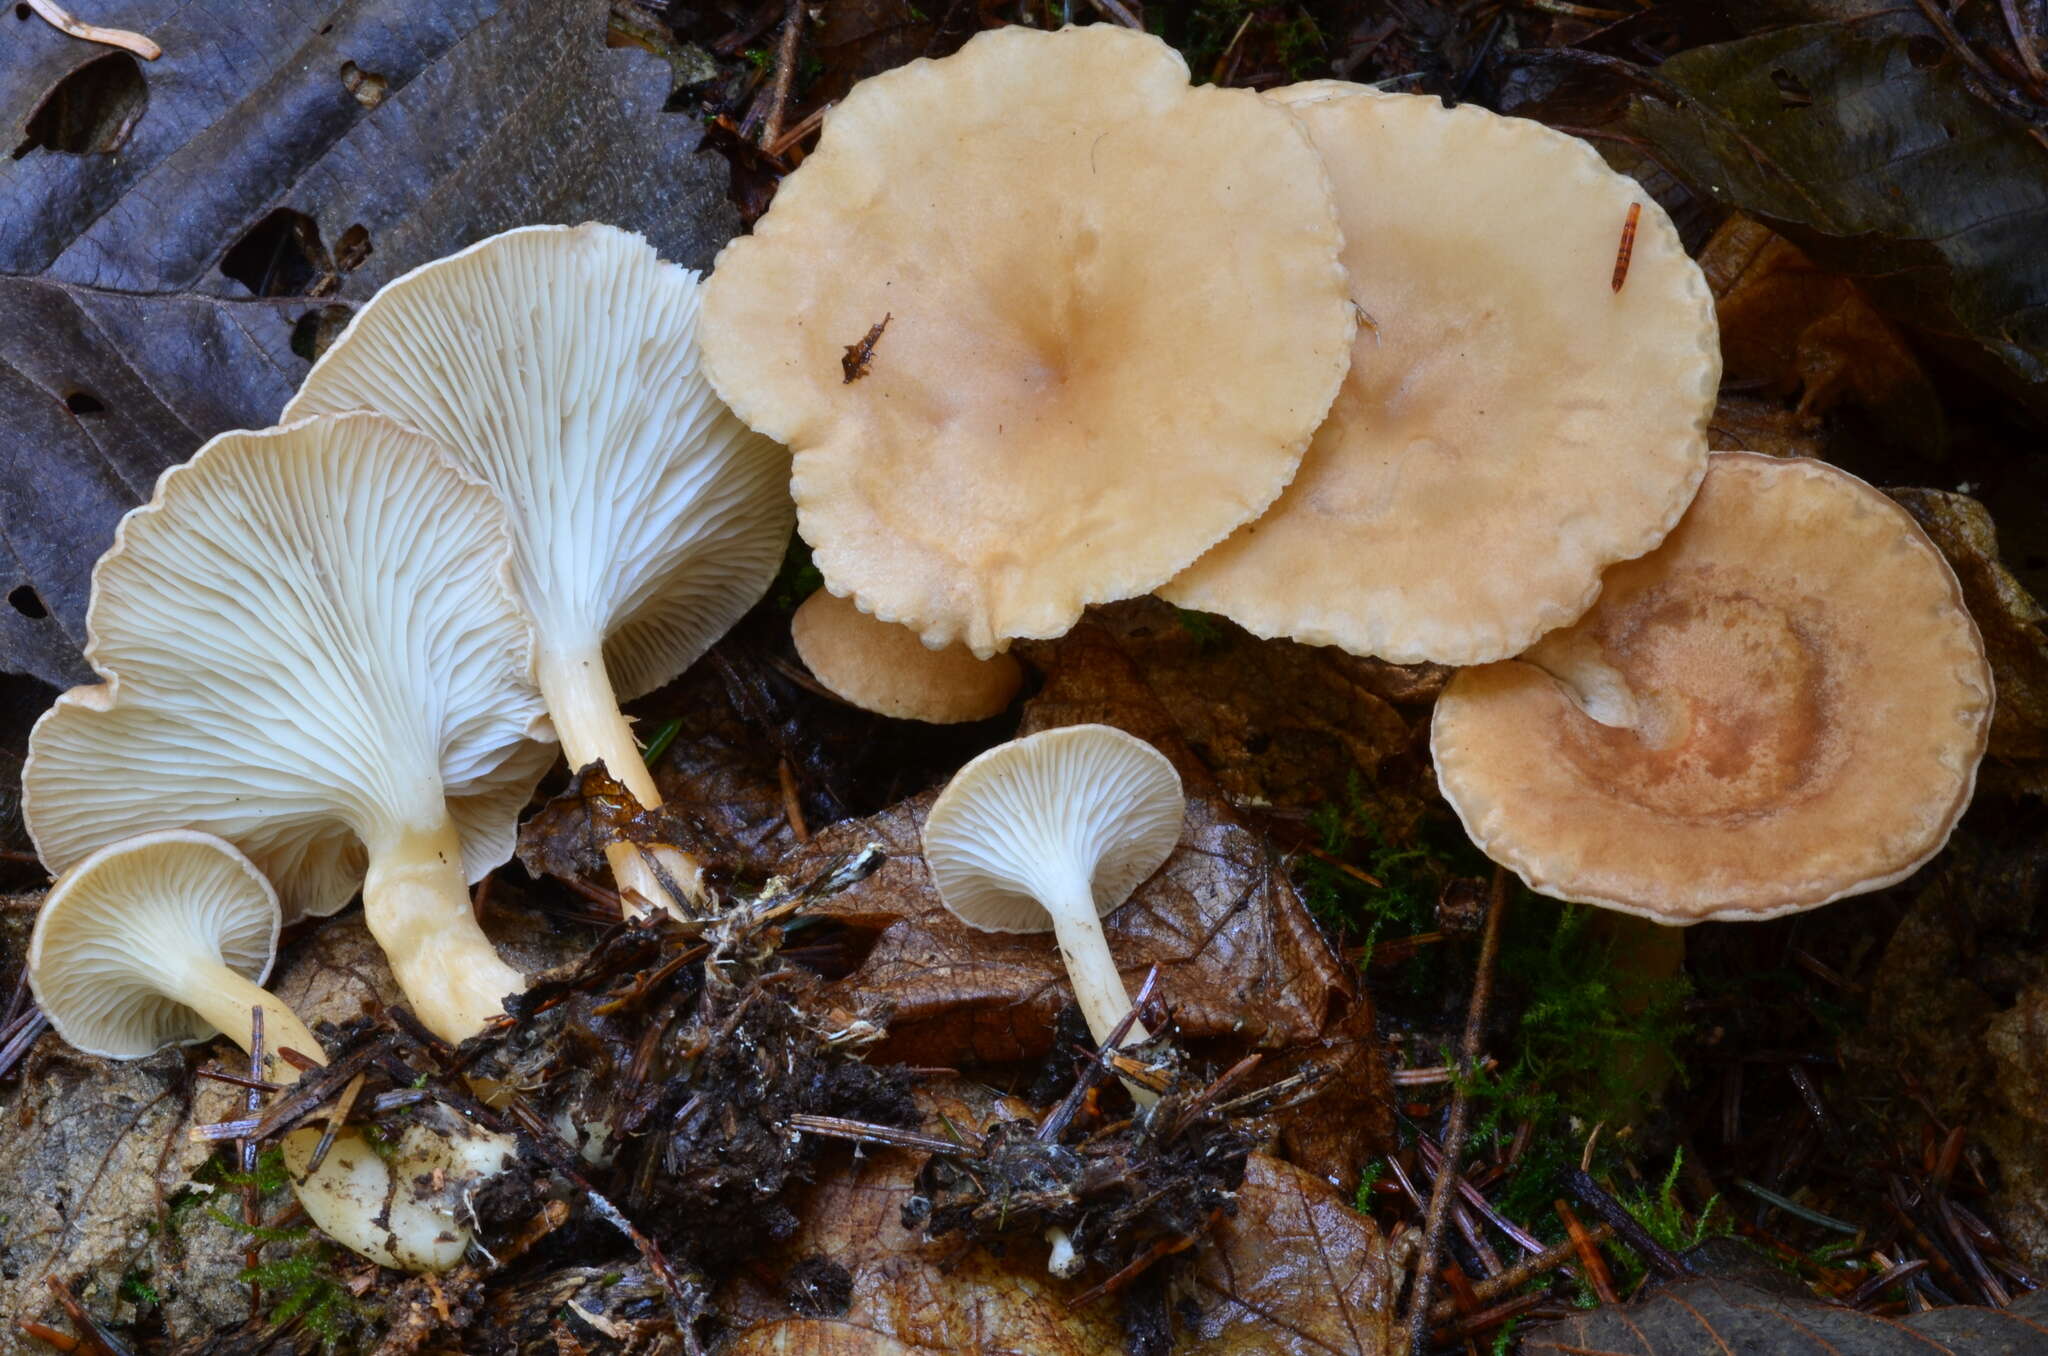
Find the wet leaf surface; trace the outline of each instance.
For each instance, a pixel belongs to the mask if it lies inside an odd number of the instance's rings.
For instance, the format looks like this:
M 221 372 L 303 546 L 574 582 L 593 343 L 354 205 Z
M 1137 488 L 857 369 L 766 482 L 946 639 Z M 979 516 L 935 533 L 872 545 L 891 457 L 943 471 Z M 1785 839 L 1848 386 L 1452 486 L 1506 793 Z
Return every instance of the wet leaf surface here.
M 0 55 L 0 126 L 26 133 L 0 165 L 0 332 L 0 616 L 0 667 L 59 687 L 87 677 L 78 656 L 92 562 L 110 542 L 118 515 L 147 496 L 158 472 L 222 429 L 267 425 L 304 373 L 315 337 L 389 278 L 503 228 L 538 221 L 602 219 L 647 233 L 667 257 L 701 267 L 737 223 L 722 197 L 724 166 L 695 152 L 700 134 L 689 117 L 663 115 L 670 71 L 646 53 L 606 50 L 604 0 L 516 0 L 424 6 L 365 0 L 333 6 L 281 0 L 227 6 L 131 0 L 96 11 L 94 19 L 147 32 L 165 51 L 153 64 L 65 37 L 39 20 L 8 18 Z
M 1970 70 L 1923 18 L 1909 10 L 1890 10 L 1840 22 L 1810 23 L 1681 52 L 1658 66 L 1625 119 L 1626 131 L 1642 140 L 1702 197 L 1747 212 L 1793 240 L 1822 266 L 1857 279 L 1881 309 L 1911 326 L 2027 403 L 2038 415 L 2048 411 L 2048 255 L 2036 246 L 2048 229 L 2048 150 L 2020 120 L 1988 106 L 1969 85 Z
M 1575 1316 L 1531 1331 L 1517 1349 L 1531 1356 L 1665 1356 L 1714 1350 L 1727 1356 L 1819 1356 L 1889 1356 L 1894 1353 L 1922 1356 L 2003 1356 L 2040 1349 L 2048 1339 L 2048 1295 L 2034 1294 L 2007 1311 L 1969 1306 L 1948 1307 L 1894 1319 L 1802 1298 L 1785 1296 L 1734 1281 L 1702 1279 L 1663 1289 L 1636 1303 Z

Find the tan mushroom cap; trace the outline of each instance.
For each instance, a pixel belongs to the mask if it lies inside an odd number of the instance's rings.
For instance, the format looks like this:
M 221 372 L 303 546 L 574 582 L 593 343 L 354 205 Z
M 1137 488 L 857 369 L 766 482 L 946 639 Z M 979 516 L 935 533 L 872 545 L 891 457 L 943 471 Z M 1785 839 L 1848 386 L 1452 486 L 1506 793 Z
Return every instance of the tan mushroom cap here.
M 1344 375 L 1353 327 L 1328 179 L 1297 121 L 1250 91 L 1190 86 L 1184 61 L 1156 38 L 1104 25 L 1047 33 L 1019 27 L 983 33 L 945 60 L 920 60 L 859 84 L 826 120 L 819 148 L 780 186 L 772 211 L 721 255 L 706 292 L 703 333 L 706 366 L 719 392 L 750 425 L 791 446 L 799 525 L 830 588 L 880 619 L 909 625 L 931 646 L 962 642 L 985 657 L 1011 638 L 1062 635 L 1088 604 L 1148 592 L 1271 503 L 1291 476 Z M 852 354 L 882 322 L 864 365 Z
M 1296 477 L 1276 505 L 1158 592 L 1180 606 L 1225 614 L 1249 630 L 1406 662 L 1480 663 L 1511 656 L 1590 606 L 1605 567 L 1653 548 L 1681 516 L 1705 469 L 1706 428 L 1721 368 L 1712 296 L 1664 213 L 1633 180 L 1611 171 L 1587 144 L 1528 120 L 1322 80 L 1274 92 L 1307 126 L 1335 180 L 1352 294 L 1363 315 L 1347 380 Z M 1624 286 L 1612 287 L 1623 230 L 1640 206 Z
M 1002 653 L 983 660 L 957 643 L 936 650 L 926 647 L 910 629 L 864 615 L 850 598 L 836 597 L 821 588 L 802 604 L 791 619 L 791 633 L 798 655 L 821 684 L 854 706 L 890 717 L 942 724 L 982 720 L 1006 710 L 1022 685 L 1023 671 L 1015 657 Z
M 1718 452 L 1692 508 L 1658 551 L 1610 569 L 1596 607 L 1520 659 L 1459 672 L 1438 702 L 1431 737 L 1440 785 L 1476 843 L 1541 893 L 1674 922 L 1778 916 L 1891 884 L 1915 870 L 1941 847 L 1970 798 L 1993 707 L 1992 680 L 1977 631 L 1949 566 L 1905 511 L 1862 481 L 1820 462 Z

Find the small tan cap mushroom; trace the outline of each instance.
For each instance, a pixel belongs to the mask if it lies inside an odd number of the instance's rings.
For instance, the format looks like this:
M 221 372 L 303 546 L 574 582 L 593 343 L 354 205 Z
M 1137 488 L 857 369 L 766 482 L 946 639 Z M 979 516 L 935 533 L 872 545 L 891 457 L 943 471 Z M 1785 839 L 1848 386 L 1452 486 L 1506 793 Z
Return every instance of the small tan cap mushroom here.
M 1941 847 L 1970 798 L 1994 700 L 1990 669 L 1952 570 L 1910 516 L 1866 483 L 1821 462 L 1718 452 L 1693 507 L 1658 551 L 1610 569 L 1598 603 L 1579 623 L 1547 637 L 1523 658 L 1459 672 L 1438 701 L 1431 732 L 1439 783 L 1477 845 L 1541 893 L 1672 922 L 1771 917 L 1887 886 L 1915 870 Z
M 703 332 L 706 366 L 718 390 L 748 424 L 790 446 L 799 526 L 830 589 L 938 646 L 961 641 L 984 657 L 1010 638 L 1062 635 L 1087 604 L 1147 593 L 1274 501 L 1342 382 L 1355 322 L 1339 260 L 1342 243 L 1325 172 L 1297 121 L 1250 91 L 1190 86 L 1185 62 L 1157 38 L 1101 24 L 1049 33 L 1016 27 L 979 34 L 951 58 L 917 61 L 859 84 L 827 118 L 818 149 L 785 181 L 753 234 L 726 247 L 707 286 Z
M 1605 567 L 1653 548 L 1679 518 L 1702 476 L 1720 366 L 1713 298 L 1664 213 L 1633 180 L 1612 172 L 1586 143 L 1526 120 L 1328 80 L 1274 92 L 1307 126 L 1335 180 L 1352 294 L 1363 316 L 1346 382 L 1294 480 L 1275 506 L 1158 592 L 1180 606 L 1225 614 L 1261 637 L 1283 636 L 1401 662 L 1480 663 L 1511 656 L 1590 606 Z M 1617 257 L 1631 213 L 1636 213 L 1628 270 L 1616 291 Z
M 879 621 L 859 611 L 854 601 L 819 589 L 798 608 L 791 621 L 791 633 L 798 655 L 820 683 L 853 706 L 891 717 L 941 724 L 983 720 L 1006 710 L 1022 684 L 1022 668 L 1014 657 L 1002 653 L 982 660 L 957 643 L 936 650 L 925 647 L 907 627 Z

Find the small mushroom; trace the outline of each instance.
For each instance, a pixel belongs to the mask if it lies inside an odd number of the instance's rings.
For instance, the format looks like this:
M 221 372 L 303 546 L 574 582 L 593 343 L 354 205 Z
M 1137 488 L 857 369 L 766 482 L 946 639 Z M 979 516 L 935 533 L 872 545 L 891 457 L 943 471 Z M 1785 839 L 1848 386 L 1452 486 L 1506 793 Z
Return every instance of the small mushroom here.
M 1011 638 L 1063 635 L 1088 604 L 1147 593 L 1271 503 L 1291 477 L 1345 374 L 1353 326 L 1327 176 L 1297 121 L 1249 90 L 1191 86 L 1185 61 L 1158 38 L 1105 24 L 1044 32 L 1017 26 L 983 33 L 943 60 L 919 60 L 861 82 L 827 116 L 818 146 L 780 185 L 770 212 L 723 251 L 705 291 L 705 365 L 723 397 L 754 427 L 790 445 L 800 529 L 828 586 L 877 618 L 909 626 L 931 647 L 961 642 L 985 658 Z
M 490 493 L 450 467 L 434 444 L 374 414 L 352 414 L 255 433 L 224 433 L 160 479 L 153 501 L 129 514 L 95 572 L 86 657 L 106 681 L 66 692 L 35 726 L 23 775 L 25 819 L 44 862 L 61 871 L 114 840 L 155 829 L 197 827 L 233 842 L 277 885 L 289 918 L 335 912 L 361 887 L 367 922 L 423 1023 L 452 1042 L 473 1035 L 525 981 L 498 956 L 476 921 L 466 885 L 511 855 L 518 813 L 555 755 L 531 675 L 530 637 L 509 591 L 507 531 Z
M 958 643 L 934 650 L 925 646 L 909 628 L 878 620 L 860 611 L 854 601 L 820 589 L 802 604 L 791 619 L 791 635 L 799 657 L 821 684 L 850 704 L 888 717 L 942 724 L 988 719 L 1006 709 L 1022 685 L 1023 671 L 1015 658 L 1005 653 L 982 659 Z
M 247 1052 L 253 1048 L 253 1009 L 263 1013 L 263 1078 L 283 1086 L 297 1081 L 301 1069 L 278 1053 L 287 1049 L 319 1065 L 327 1062 L 319 1042 L 293 1011 L 260 986 L 274 957 L 281 916 L 274 890 L 250 861 L 217 837 L 170 829 L 133 838 L 92 853 L 63 874 L 45 897 L 31 937 L 26 969 L 36 1000 L 63 1039 L 88 1053 L 116 1059 L 139 1059 L 170 1043 L 197 1043 L 223 1033 Z M 440 1134 L 415 1124 L 402 1135 L 391 1165 L 354 1129 L 338 1133 L 317 1169 L 309 1167 L 323 1132 L 317 1125 L 287 1133 L 281 1145 L 297 1196 L 313 1222 L 338 1243 L 382 1265 L 413 1271 L 441 1271 L 460 1261 L 470 1236 L 453 1211 L 408 1185 L 425 1176 L 471 1184 L 500 1170 L 514 1150 L 509 1138 L 478 1131 L 462 1123 Z
M 1153 746 L 1113 727 L 1090 724 L 1043 731 L 990 749 L 963 765 L 930 808 L 923 830 L 924 857 L 943 905 L 969 926 L 992 932 L 1053 932 L 1081 1011 L 1096 1042 L 1102 1043 L 1130 1011 L 1129 999 L 1099 923 L 1165 862 L 1178 842 L 1185 808 L 1181 781 L 1170 761 Z M 1144 1026 L 1133 1022 L 1130 1039 L 1145 1040 Z
M 1314 81 L 1273 92 L 1309 129 L 1336 186 L 1351 293 L 1362 317 L 1345 383 L 1293 480 L 1275 505 L 1158 591 L 1177 606 L 1224 614 L 1259 636 L 1283 636 L 1401 662 L 1481 663 L 1510 657 L 1592 605 L 1605 567 L 1653 548 L 1679 519 L 1705 471 L 1707 425 L 1721 371 L 1713 297 L 1664 212 L 1632 178 L 1613 172 L 1587 143 L 1529 120 L 1338 81 Z M 1623 287 L 1613 287 L 1624 234 L 1631 240 Z
M 538 683 L 572 769 L 598 761 L 648 809 L 663 801 L 618 703 L 656 689 L 690 665 L 763 595 L 779 566 L 793 526 L 787 451 L 744 426 L 710 389 L 698 362 L 699 274 L 661 260 L 645 239 L 611 226 L 516 228 L 414 270 L 381 289 L 313 368 L 283 418 L 372 408 L 428 435 L 497 494 L 511 523 L 517 594 L 535 625 Z M 629 844 L 614 844 L 607 853 L 629 914 L 671 898 L 661 874 L 701 900 L 700 868 L 678 851 L 658 852 L 659 872 Z
M 1440 786 L 1477 845 L 1541 893 L 1647 916 L 1666 924 L 1778 916 L 1898 882 L 1939 850 L 1969 800 L 1988 731 L 1994 689 L 1981 641 L 1949 565 L 1903 508 L 1858 479 L 1821 462 L 1717 452 L 1697 498 L 1677 528 L 1655 552 L 1609 569 L 1595 608 L 1518 659 L 1459 672 L 1438 701 L 1430 735 Z

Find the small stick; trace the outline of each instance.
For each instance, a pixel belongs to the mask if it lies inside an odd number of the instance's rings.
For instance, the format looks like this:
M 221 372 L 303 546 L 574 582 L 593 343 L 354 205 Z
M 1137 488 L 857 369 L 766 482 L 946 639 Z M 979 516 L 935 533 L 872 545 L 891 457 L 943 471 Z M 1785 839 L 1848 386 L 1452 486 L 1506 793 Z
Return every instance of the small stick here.
M 46 1277 L 47 1283 L 69 1319 L 80 1331 L 70 1350 L 85 1351 L 94 1356 L 130 1356 L 128 1349 L 94 1319 L 72 1295 L 67 1285 L 54 1276 Z
M 1094 7 L 1105 16 L 1127 28 L 1143 31 L 1145 25 L 1131 10 L 1117 0 L 1090 0 Z
M 1458 1319 L 1436 1334 L 1436 1340 L 1441 1344 L 1454 1344 L 1486 1332 L 1499 1325 L 1544 1302 L 1545 1297 L 1540 1294 L 1518 1296 Z
M 308 1176 L 322 1164 L 341 1126 L 345 1123 L 364 1084 L 367 1070 L 356 1073 L 337 1101 L 314 1152 L 308 1161 L 306 1171 Z
M 280 1085 L 258 1078 L 252 1078 L 236 1074 L 211 1066 L 203 1066 L 195 1070 L 198 1076 L 211 1080 L 244 1088 L 267 1092 L 279 1091 Z
M 802 0 L 789 0 L 778 44 L 775 73 L 769 96 L 769 103 L 758 145 L 765 149 L 779 141 L 783 132 L 783 121 L 790 96 L 798 57 L 798 47 L 803 17 Z
M 1567 1186 L 1578 1199 L 1615 1230 L 1623 1242 L 1643 1256 L 1650 1265 L 1670 1278 L 1694 1274 L 1695 1268 L 1655 1239 L 1622 1204 L 1608 1193 L 1585 1170 L 1567 1169 L 1563 1175 Z
M 2045 71 L 2035 50 L 2031 36 L 2026 31 L 2014 0 L 2000 0 L 2002 10 L 2015 47 L 2038 93 L 2044 84 L 2048 84 L 2048 71 Z
M 785 756 L 778 760 L 778 778 L 782 799 L 785 818 L 792 832 L 800 844 L 809 842 L 810 836 L 803 813 L 792 766 Z
M 1158 968 L 1155 964 L 1149 969 L 1145 980 L 1126 1013 L 1112 1029 L 1101 1046 L 1080 1072 L 1068 1096 L 1039 1127 L 1034 1138 L 1045 1143 L 1056 1143 L 1094 1085 L 1107 1071 L 1106 1055 L 1118 1048 L 1150 1000 L 1157 980 Z
M 965 1151 L 974 1152 L 978 1147 L 902 1129 L 841 1118 L 795 1112 L 788 1119 L 789 1128 L 805 1133 L 855 1142 L 922 1150 L 933 1154 L 957 1155 Z
M 1841 1302 L 1853 1309 L 1860 1309 L 1871 1303 L 1894 1285 L 1925 1269 L 1929 1264 L 1926 1259 L 1912 1259 L 1888 1267 L 1884 1272 L 1867 1280 Z
M 1629 271 L 1641 209 L 1641 203 L 1631 203 L 1623 228 L 1611 281 L 1612 292 L 1618 293 L 1622 290 Z
M 1574 1240 L 1567 1239 L 1473 1285 L 1473 1297 L 1484 1304 L 1518 1289 L 1538 1277 L 1563 1266 L 1577 1256 L 1578 1246 Z M 1433 1306 L 1431 1317 L 1438 1324 L 1449 1322 L 1458 1315 L 1455 1304 L 1447 1299 Z M 1587 1232 L 1587 1237 L 1597 1245 L 1613 1238 L 1613 1229 L 1604 1223 Z
M 147 37 L 138 33 L 86 23 L 77 19 L 52 0 L 27 0 L 28 7 L 51 25 L 69 36 L 90 42 L 120 48 L 153 62 L 163 54 L 160 46 Z
M 1508 896 L 1505 868 L 1495 867 L 1489 906 L 1460 1053 L 1460 1065 L 1466 1077 L 1455 1083 L 1443 1145 L 1443 1161 L 1432 1190 L 1425 1218 L 1424 1238 L 1408 1315 L 1409 1343 L 1413 1356 L 1425 1356 L 1431 1344 L 1430 1306 L 1436 1267 L 1442 1250 L 1443 1234 L 1468 1128 L 1470 1076 L 1477 1066 L 1486 1010 L 1500 945 L 1501 923 Z
M 260 1207 L 256 1185 L 252 1181 L 243 1187 L 243 1221 L 253 1231 L 245 1251 L 245 1263 L 252 1271 L 260 1261 L 260 1245 L 253 1232 L 260 1224 Z M 250 1079 L 259 1080 L 264 1070 L 264 1011 L 259 1003 L 251 1008 Z M 256 1171 L 258 1153 L 256 1140 L 244 1137 L 237 1142 L 238 1160 L 242 1174 L 251 1175 Z M 263 1091 L 251 1086 L 246 1093 L 245 1110 L 251 1118 L 259 1118 L 263 1107 Z M 261 1316 L 261 1287 L 259 1283 L 250 1281 L 251 1319 Z
M 1591 1236 L 1563 1199 L 1554 1200 L 1554 1209 L 1565 1226 L 1586 1271 L 1588 1280 L 1602 1303 L 1612 1305 L 1620 1302 L 1604 1257 L 1593 1242 Z
M 766 148 L 766 153 L 773 158 L 781 159 L 809 134 L 819 128 L 827 112 L 833 107 L 834 103 L 826 103 L 815 109 L 794 125 Z

